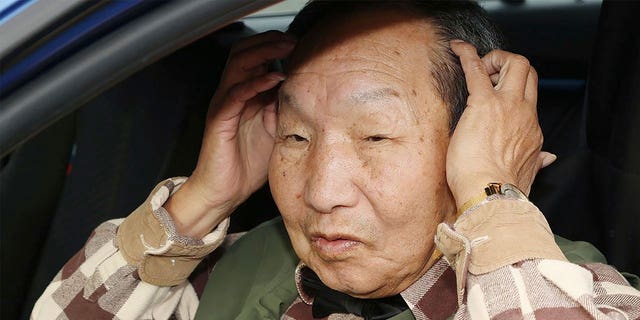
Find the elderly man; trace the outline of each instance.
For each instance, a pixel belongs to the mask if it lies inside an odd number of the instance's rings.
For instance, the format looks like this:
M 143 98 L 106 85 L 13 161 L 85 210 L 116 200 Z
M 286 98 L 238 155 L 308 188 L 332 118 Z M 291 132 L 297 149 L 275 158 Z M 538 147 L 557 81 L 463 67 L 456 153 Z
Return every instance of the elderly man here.
M 290 34 L 271 32 L 252 37 L 234 46 L 220 85 L 214 96 L 198 164 L 191 177 L 166 180 L 154 190 L 148 200 L 125 220 L 109 221 L 98 228 L 83 250 L 64 267 L 34 308 L 33 318 L 114 318 L 313 319 L 437 319 L 456 318 L 639 319 L 640 295 L 616 269 L 599 263 L 590 246 L 554 238 L 542 214 L 525 197 L 538 170 L 554 161 L 554 156 L 540 151 L 542 138 L 536 115 L 537 74 L 523 57 L 494 49 L 500 45 L 499 37 L 478 6 L 469 2 L 315 2 L 308 5 L 290 26 Z M 282 216 L 253 230 L 229 246 L 230 237 L 224 238 L 232 211 L 268 179 Z M 268 62 L 287 58 L 286 73 L 268 72 Z M 205 267 L 193 271 L 204 257 L 216 266 L 210 277 Z

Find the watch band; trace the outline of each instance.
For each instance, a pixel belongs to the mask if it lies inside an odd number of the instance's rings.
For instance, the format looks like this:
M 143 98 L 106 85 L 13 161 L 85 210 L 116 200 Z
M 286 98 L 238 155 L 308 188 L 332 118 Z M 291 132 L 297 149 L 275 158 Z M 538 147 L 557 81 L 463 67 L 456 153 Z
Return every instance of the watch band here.
M 465 202 L 457 211 L 456 216 L 459 217 L 463 213 L 472 207 L 478 204 L 490 196 L 497 194 L 504 196 L 511 199 L 517 199 L 521 200 L 528 201 L 527 196 L 518 188 L 514 185 L 509 183 L 489 182 L 484 189 L 484 191 L 471 199 Z

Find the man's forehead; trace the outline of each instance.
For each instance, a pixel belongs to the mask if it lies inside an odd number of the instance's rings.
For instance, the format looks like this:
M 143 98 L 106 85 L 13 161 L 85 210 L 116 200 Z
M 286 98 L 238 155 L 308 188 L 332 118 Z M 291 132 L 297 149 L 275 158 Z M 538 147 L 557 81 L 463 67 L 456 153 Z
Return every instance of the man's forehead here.
M 440 103 L 442 99 L 434 94 L 429 51 L 433 48 L 434 31 L 430 24 L 423 18 L 405 11 L 395 11 L 391 12 L 371 11 L 356 14 L 348 17 L 342 16 L 335 20 L 325 19 L 301 38 L 288 66 L 288 78 L 283 85 L 280 92 L 280 103 L 292 108 L 309 110 L 319 104 L 329 108 L 335 105 L 348 106 L 372 106 L 361 110 L 369 109 L 378 112 L 396 112 L 402 114 L 412 123 L 417 123 L 425 111 L 417 111 L 426 107 L 425 101 L 429 101 L 429 107 Z
M 338 117 L 356 115 L 370 117 L 374 114 L 384 115 L 393 119 L 397 122 L 409 125 L 420 123 L 425 113 L 416 110 L 427 106 L 419 106 L 417 98 L 426 96 L 428 89 L 424 87 L 417 89 L 410 81 L 404 82 L 388 77 L 386 82 L 380 77 L 329 77 L 325 82 L 307 74 L 290 77 L 279 90 L 279 110 L 292 111 L 313 118 L 323 115 L 331 117 Z M 419 96 L 418 89 L 425 94 Z M 341 80 L 341 84 L 335 85 Z
M 371 10 L 344 15 L 339 14 L 322 19 L 301 38 L 296 49 L 290 58 L 287 68 L 293 73 L 299 68 L 312 62 L 323 59 L 327 60 L 340 59 L 347 63 L 350 57 L 357 57 L 367 52 L 377 54 L 382 57 L 392 54 L 403 55 L 409 58 L 416 53 L 426 57 L 426 52 L 431 45 L 435 34 L 430 24 L 423 18 L 403 9 L 396 9 L 391 11 Z
M 376 88 L 361 90 L 350 91 L 347 97 L 353 105 L 364 105 L 386 100 L 401 99 L 401 95 L 398 90 L 390 87 L 386 87 L 382 88 Z M 296 93 L 285 88 L 280 90 L 279 98 L 281 104 L 289 105 L 294 108 L 302 108 L 303 104 L 296 97 Z

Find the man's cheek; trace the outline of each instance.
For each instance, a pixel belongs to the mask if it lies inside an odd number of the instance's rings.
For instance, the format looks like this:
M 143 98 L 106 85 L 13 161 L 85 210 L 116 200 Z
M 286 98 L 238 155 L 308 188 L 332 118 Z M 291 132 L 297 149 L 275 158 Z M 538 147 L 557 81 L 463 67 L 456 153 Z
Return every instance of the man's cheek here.
M 288 192 L 287 190 L 287 176 L 289 171 L 284 163 L 284 159 L 279 154 L 276 147 L 273 153 L 270 162 L 268 176 L 270 189 L 275 202 L 281 212 L 283 213 L 287 211 L 287 205 L 289 201 L 286 196 Z
M 299 165 L 299 159 L 294 154 L 280 143 L 276 143 L 272 152 L 269 165 L 269 180 L 272 181 L 286 180 L 290 170 L 295 166 Z
M 375 157 L 369 157 L 366 167 L 362 168 L 374 192 L 376 192 L 378 197 L 386 198 L 393 197 L 402 199 L 406 187 L 413 188 L 412 184 L 419 180 L 423 180 L 420 174 L 424 167 L 423 160 L 404 150 L 399 150 L 382 153 Z

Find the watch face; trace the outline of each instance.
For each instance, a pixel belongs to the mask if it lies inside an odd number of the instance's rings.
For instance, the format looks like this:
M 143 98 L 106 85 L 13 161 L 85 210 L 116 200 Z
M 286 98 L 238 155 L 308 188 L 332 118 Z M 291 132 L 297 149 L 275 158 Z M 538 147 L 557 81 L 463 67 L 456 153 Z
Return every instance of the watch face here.
M 515 186 L 511 184 L 505 183 L 506 184 L 502 184 L 500 190 L 502 194 L 510 198 L 528 200 L 528 199 L 525 194 L 521 191 Z

